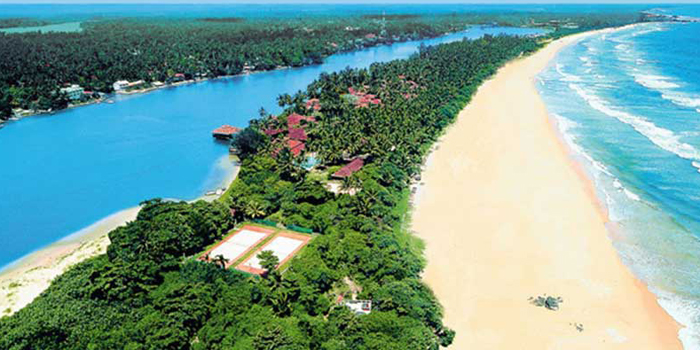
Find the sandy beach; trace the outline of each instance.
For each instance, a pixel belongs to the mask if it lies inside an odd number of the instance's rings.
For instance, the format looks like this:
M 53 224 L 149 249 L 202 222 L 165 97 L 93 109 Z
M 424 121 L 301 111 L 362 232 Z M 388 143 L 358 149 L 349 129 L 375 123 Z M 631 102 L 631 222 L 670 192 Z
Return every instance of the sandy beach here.
M 104 253 L 109 243 L 108 233 L 115 228 L 135 219 L 140 207 L 134 207 L 113 214 L 78 232 L 73 235 L 29 255 L 0 273 L 0 317 L 14 313 L 28 304 L 50 285 L 51 281 L 72 266 L 86 259 Z
M 50 285 L 51 281 L 72 266 L 86 259 L 105 253 L 109 242 L 108 233 L 114 229 L 136 219 L 140 207 L 133 207 L 113 214 L 47 247 L 28 255 L 0 272 L 0 317 L 12 314 L 28 304 Z M 217 161 L 218 166 L 226 168 L 228 172 L 217 188 L 228 188 L 235 179 L 240 169 L 237 158 L 225 154 Z M 198 200 L 213 201 L 218 199 L 222 194 L 204 195 L 188 202 L 194 202 Z
M 594 32 L 559 39 L 533 55 L 510 63 L 482 87 L 443 137 L 429 158 L 422 178 L 424 182 L 416 196 L 412 222 L 413 229 L 426 245 L 427 268 L 423 277 L 445 308 L 445 324 L 458 332 L 452 349 L 682 349 L 677 333 L 680 327 L 659 305 L 655 297 L 622 263 L 609 238 L 607 214 L 595 196 L 592 185 L 569 156 L 569 151 L 560 140 L 534 85 L 534 77 L 546 67 L 560 49 Z M 559 310 L 553 311 L 533 305 L 527 298 L 546 295 L 563 298 Z

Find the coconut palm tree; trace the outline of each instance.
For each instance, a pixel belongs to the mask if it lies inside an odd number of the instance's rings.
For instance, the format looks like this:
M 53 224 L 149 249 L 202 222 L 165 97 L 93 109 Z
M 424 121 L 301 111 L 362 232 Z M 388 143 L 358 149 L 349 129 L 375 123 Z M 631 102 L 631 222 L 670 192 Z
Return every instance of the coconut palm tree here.
M 212 260 L 213 264 L 214 263 L 221 268 L 224 269 L 229 261 L 229 259 L 225 258 L 223 255 L 219 254 L 220 255 L 216 255 Z
M 250 217 L 255 219 L 256 218 L 262 217 L 266 214 L 264 205 L 257 201 L 253 200 L 251 200 L 245 204 L 244 211 L 246 215 Z

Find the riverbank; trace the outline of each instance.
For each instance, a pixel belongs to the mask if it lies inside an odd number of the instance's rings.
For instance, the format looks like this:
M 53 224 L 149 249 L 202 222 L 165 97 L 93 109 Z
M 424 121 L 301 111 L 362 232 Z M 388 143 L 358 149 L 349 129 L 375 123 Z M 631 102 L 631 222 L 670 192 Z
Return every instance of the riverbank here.
M 52 280 L 74 265 L 84 260 L 104 253 L 109 243 L 108 233 L 112 230 L 136 219 L 140 207 L 134 207 L 116 213 L 44 249 L 34 252 L 2 271 L 0 275 L 0 317 L 14 313 L 28 304 L 49 286 Z
M 556 40 L 533 55 L 507 64 L 497 75 L 482 86 L 430 156 L 422 177 L 424 184 L 418 192 L 412 221 L 414 230 L 425 243 L 427 262 L 424 278 L 445 308 L 445 324 L 457 331 L 454 348 L 502 349 L 680 349 L 679 326 L 659 305 L 655 297 L 622 263 L 609 238 L 607 212 L 599 203 L 591 183 L 568 155 L 569 151 L 560 140 L 534 84 L 534 78 L 553 59 L 560 49 L 596 32 L 589 32 Z M 546 295 L 563 299 L 557 312 L 536 306 L 528 299 Z
M 72 266 L 89 258 L 105 253 L 110 242 L 108 236 L 109 232 L 135 219 L 141 207 L 133 207 L 113 214 L 45 248 L 32 253 L 15 262 L 10 266 L 0 271 L 0 317 L 12 314 L 27 305 L 49 286 L 52 280 L 62 274 Z M 228 188 L 235 179 L 240 169 L 240 164 L 234 162 L 232 169 L 222 181 L 219 187 Z M 203 195 L 192 201 L 203 200 L 211 202 L 219 198 L 220 194 L 215 195 Z M 233 161 L 231 155 L 221 159 L 220 164 L 226 159 Z

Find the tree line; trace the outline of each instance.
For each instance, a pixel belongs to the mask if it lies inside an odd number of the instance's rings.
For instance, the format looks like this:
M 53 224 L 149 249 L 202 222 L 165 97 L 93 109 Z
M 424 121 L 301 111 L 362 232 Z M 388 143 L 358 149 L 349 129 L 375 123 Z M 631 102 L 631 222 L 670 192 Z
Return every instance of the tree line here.
M 112 83 L 119 80 L 167 81 L 180 72 L 188 79 L 200 76 L 213 77 L 238 74 L 245 70 L 267 70 L 285 66 L 298 66 L 319 63 L 330 54 L 379 44 L 432 37 L 464 29 L 470 24 L 492 24 L 516 26 L 540 24 L 548 27 L 551 19 L 566 20 L 589 28 L 617 23 L 635 21 L 635 13 L 608 13 L 603 15 L 522 13 L 475 13 L 427 16 L 419 15 L 368 15 L 352 17 L 321 17 L 264 19 L 224 18 L 178 19 L 144 18 L 137 19 L 121 18 L 82 22 L 83 31 L 76 33 L 40 32 L 8 34 L 0 32 L 0 120 L 11 118 L 14 108 L 36 111 L 58 110 L 66 107 L 70 102 L 59 89 L 70 84 L 79 84 L 87 90 L 108 93 L 113 91 Z M 6 19 L 1 22 L 12 26 L 32 24 L 32 19 Z
M 244 20 L 235 18 L 190 20 L 160 19 L 117 19 L 83 23 L 83 31 L 78 33 L 40 32 L 10 34 L 0 33 L 0 118 L 9 119 L 13 108 L 36 110 L 58 110 L 66 107 L 69 101 L 58 91 L 67 84 L 79 84 L 87 90 L 108 93 L 113 91 L 112 84 L 119 80 L 167 81 L 179 72 L 189 79 L 198 76 L 213 77 L 238 74 L 247 70 L 268 70 L 285 66 L 299 66 L 322 62 L 323 58 L 333 53 L 384 43 L 431 37 L 466 28 L 467 18 L 423 17 L 383 21 L 376 19 L 351 17 L 343 18 L 276 19 Z

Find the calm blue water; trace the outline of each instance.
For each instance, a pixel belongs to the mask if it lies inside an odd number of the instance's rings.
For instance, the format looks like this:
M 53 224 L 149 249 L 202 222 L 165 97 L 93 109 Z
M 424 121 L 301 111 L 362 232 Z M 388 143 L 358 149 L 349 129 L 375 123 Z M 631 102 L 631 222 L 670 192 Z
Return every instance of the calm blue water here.
M 280 93 L 291 93 L 304 88 L 322 72 L 338 71 L 347 67 L 368 67 L 371 63 L 409 57 L 423 43 L 430 45 L 490 34 L 529 34 L 539 32 L 531 29 L 505 28 L 474 28 L 467 31 L 430 40 L 402 43 L 331 56 L 321 65 L 262 73 L 218 80 L 160 90 L 146 94 L 114 98 L 117 103 L 92 105 L 61 112 L 51 116 L 37 116 L 10 123 L 0 131 L 0 162 L 2 169 L 0 175 L 0 266 L 5 265 L 35 250 L 58 240 L 116 211 L 137 205 L 140 201 L 155 197 L 193 199 L 218 186 L 231 171 L 227 146 L 213 140 L 210 131 L 224 123 L 244 128 L 262 106 L 272 113 L 280 112 L 275 99 Z
M 700 24 L 670 24 L 647 24 L 605 35 L 594 36 L 564 50 L 545 72 L 540 75 L 539 88 L 565 139 L 588 169 L 595 181 L 601 198 L 607 205 L 613 225 L 613 242 L 627 265 L 648 284 L 666 310 L 685 327 L 679 335 L 686 349 L 700 349 L 700 60 Z M 680 6 L 671 13 L 700 17 L 700 7 Z
M 87 5 L 65 4 L 36 4 L 32 5 L 0 4 L 0 17 L 26 17 L 43 18 L 51 20 L 83 20 L 98 17 L 163 17 L 174 18 L 225 17 L 232 16 L 250 18 L 273 17 L 302 17 L 314 16 L 378 14 L 384 12 L 388 14 L 430 14 L 514 12 L 544 12 L 555 13 L 574 12 L 579 13 L 629 11 L 649 9 L 649 5 L 594 5 L 530 4 L 518 5 L 514 4 L 500 5 L 456 4 L 351 4 L 175 4 L 91 4 Z

